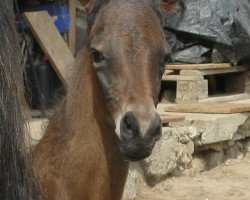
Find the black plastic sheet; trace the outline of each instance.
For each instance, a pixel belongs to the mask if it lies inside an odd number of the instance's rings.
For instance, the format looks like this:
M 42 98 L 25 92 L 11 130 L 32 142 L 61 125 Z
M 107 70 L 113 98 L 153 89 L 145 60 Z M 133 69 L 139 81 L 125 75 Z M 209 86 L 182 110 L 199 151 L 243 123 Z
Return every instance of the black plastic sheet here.
M 171 44 L 173 54 L 172 58 L 174 62 L 196 63 L 213 62 L 230 62 L 235 64 L 244 59 L 250 58 L 250 0 L 182 0 L 182 10 L 175 15 L 165 19 L 165 27 L 167 39 Z M 174 37 L 169 36 L 169 32 L 174 33 Z

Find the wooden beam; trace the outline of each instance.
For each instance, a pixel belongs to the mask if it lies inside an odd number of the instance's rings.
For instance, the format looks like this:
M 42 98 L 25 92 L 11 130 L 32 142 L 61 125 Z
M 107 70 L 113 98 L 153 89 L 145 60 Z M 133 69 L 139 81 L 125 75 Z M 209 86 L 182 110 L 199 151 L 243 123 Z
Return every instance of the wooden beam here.
M 167 75 L 172 74 L 176 71 L 172 70 L 165 70 L 164 75 Z
M 33 34 L 36 39 L 44 52 L 47 55 L 52 66 L 55 71 L 64 85 L 67 86 L 68 73 L 70 69 L 74 67 L 75 62 L 75 58 L 60 34 L 57 29 L 53 22 L 53 20 L 45 10 L 40 12 L 27 12 L 23 14 L 24 17 L 28 23 Z
M 69 9 L 70 23 L 70 28 L 68 36 L 68 45 L 73 55 L 75 55 L 76 51 L 76 0 L 68 0 Z
M 182 70 L 180 71 L 180 75 L 192 76 L 197 75 L 212 75 L 219 74 L 232 73 L 243 72 L 248 71 L 248 67 L 242 66 L 234 66 L 232 67 L 216 69 L 212 69 L 196 70 Z
M 224 102 L 234 101 L 239 100 L 246 99 L 250 99 L 250 94 L 244 93 L 240 93 L 242 94 L 231 94 L 221 95 L 209 97 L 205 99 L 199 100 L 199 102 L 213 103 Z
M 166 113 L 167 112 L 172 112 L 191 113 L 204 113 L 223 114 L 239 113 L 246 112 L 250 112 L 250 104 L 245 104 L 225 103 L 189 103 L 191 104 L 166 105 L 164 109 Z
M 192 76 L 176 75 L 163 75 L 162 78 L 163 81 L 195 81 L 204 80 L 203 77 L 204 76 Z
M 160 114 L 160 119 L 161 117 L 162 124 L 166 124 L 171 123 L 180 122 L 185 120 L 185 117 L 184 116 L 180 116 L 167 114 Z
M 213 69 L 218 69 L 231 67 L 231 64 L 229 63 L 208 63 L 206 64 L 184 64 L 176 65 L 178 64 L 174 65 L 166 65 L 166 70 L 196 70 Z

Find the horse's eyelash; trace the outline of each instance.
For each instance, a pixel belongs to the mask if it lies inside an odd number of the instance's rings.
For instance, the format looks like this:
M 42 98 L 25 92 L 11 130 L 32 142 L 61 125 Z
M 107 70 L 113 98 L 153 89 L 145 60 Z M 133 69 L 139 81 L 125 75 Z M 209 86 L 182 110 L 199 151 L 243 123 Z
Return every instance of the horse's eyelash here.
M 91 54 L 97 51 L 96 49 L 92 48 L 91 48 L 88 53 L 89 54 Z

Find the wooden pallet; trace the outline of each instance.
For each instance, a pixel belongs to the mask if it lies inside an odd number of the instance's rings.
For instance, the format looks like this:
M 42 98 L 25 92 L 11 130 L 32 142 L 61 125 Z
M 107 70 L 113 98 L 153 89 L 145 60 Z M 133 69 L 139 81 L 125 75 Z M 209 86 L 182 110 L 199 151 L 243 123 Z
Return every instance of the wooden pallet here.
M 246 93 L 250 92 L 250 75 L 247 67 L 243 66 L 231 66 L 231 64 L 227 63 L 214 64 L 210 63 L 211 64 L 203 64 L 181 65 L 166 65 L 166 72 L 161 79 L 164 81 L 177 81 L 176 94 L 176 103 L 186 103 L 202 101 L 206 101 L 206 100 L 215 102 L 226 101 L 226 99 L 233 100 L 239 99 L 245 96 L 247 97 Z M 211 98 L 208 93 L 208 82 L 210 79 L 206 76 L 217 75 L 220 74 L 233 74 L 233 76 L 228 79 L 226 84 L 227 92 L 230 97 L 218 98 L 214 97 L 211 101 L 210 98 Z
M 171 65 L 166 65 L 166 70 L 198 70 L 217 69 L 230 68 L 231 66 L 231 64 L 229 63 L 208 63 L 206 64 L 193 64 Z

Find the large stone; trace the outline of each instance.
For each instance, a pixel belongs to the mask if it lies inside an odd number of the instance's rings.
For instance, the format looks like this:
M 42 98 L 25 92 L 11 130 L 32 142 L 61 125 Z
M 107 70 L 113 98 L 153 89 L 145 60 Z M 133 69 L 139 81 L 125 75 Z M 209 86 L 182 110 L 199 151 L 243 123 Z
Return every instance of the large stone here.
M 206 162 L 205 158 L 201 157 L 203 156 L 195 155 L 191 163 L 191 167 L 187 169 L 186 168 L 182 174 L 185 176 L 193 176 L 200 172 L 205 171 L 206 167 Z
M 140 191 L 144 188 L 148 187 L 145 181 L 143 171 L 139 162 L 134 162 L 136 163 L 130 163 L 129 172 L 123 195 L 123 200 L 131 200 L 137 197 L 139 191 Z
M 214 120 L 206 121 L 202 122 L 204 123 L 198 124 L 201 122 L 197 121 L 193 124 L 193 125 L 203 129 L 203 131 L 199 130 L 199 132 L 203 132 L 202 133 L 200 141 L 201 144 L 209 144 L 224 141 L 232 140 L 237 134 L 238 127 L 245 123 L 246 119 L 248 118 L 248 116 L 244 114 L 232 114 L 230 115 L 226 115 L 220 118 L 215 118 Z M 244 134 L 243 133 L 242 138 L 244 138 Z M 202 124 L 203 127 L 199 126 Z M 238 135 L 239 139 L 242 139 L 239 137 Z
M 181 115 L 185 117 L 185 121 L 178 125 L 180 128 L 187 125 L 188 129 L 185 133 L 193 140 L 196 146 L 218 143 L 219 142 L 231 141 L 229 140 L 235 141 L 249 137 L 250 132 L 249 130 L 250 126 L 249 113 L 224 114 L 211 114 L 181 113 Z M 167 113 L 169 114 L 180 115 L 180 113 Z M 178 129 L 178 126 L 173 127 Z
M 208 98 L 208 81 L 206 80 L 201 80 L 199 81 L 177 81 L 176 99 L 176 103 L 190 102 L 197 101 L 200 99 L 203 99 Z
M 189 167 L 192 160 L 192 154 L 194 151 L 194 145 L 191 139 L 184 134 L 185 130 L 180 129 L 163 128 L 163 135 L 160 141 L 156 145 L 150 157 L 142 161 L 141 162 L 142 168 L 145 174 L 148 184 L 154 185 L 162 180 L 172 173 L 177 174 L 181 174 L 185 169 Z

